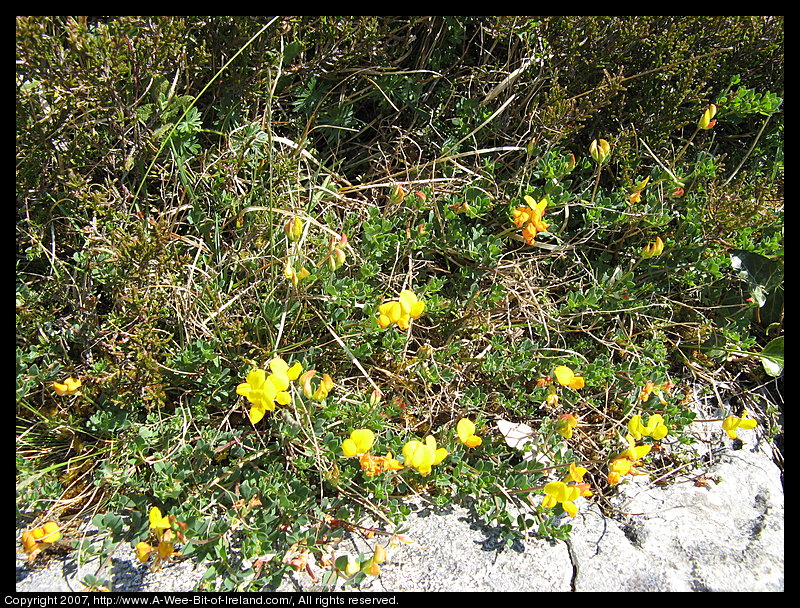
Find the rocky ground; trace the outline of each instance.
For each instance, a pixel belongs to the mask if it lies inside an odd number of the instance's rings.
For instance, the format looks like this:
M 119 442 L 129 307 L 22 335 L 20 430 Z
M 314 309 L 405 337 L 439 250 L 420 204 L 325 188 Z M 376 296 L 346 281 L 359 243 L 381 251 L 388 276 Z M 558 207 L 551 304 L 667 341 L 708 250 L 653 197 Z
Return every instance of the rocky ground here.
M 369 592 L 456 591 L 784 591 L 784 496 L 780 469 L 774 464 L 772 448 L 758 429 L 739 432 L 742 442 L 725 439 L 716 425 L 708 433 L 708 441 L 696 444 L 707 451 L 703 468 L 683 471 L 683 482 L 655 486 L 647 476 L 627 479 L 613 498 L 614 517 L 605 516 L 600 507 L 581 498 L 570 541 L 548 541 L 530 536 L 506 548 L 497 530 L 482 524 L 466 503 L 437 510 L 423 500 L 413 501 L 407 535 L 415 542 L 392 548 L 379 578 L 368 578 L 359 590 Z M 131 548 L 123 543 L 99 573 L 112 582 L 114 591 L 189 591 L 194 589 L 206 569 L 187 560 L 154 573 L 138 562 Z M 30 566 L 18 558 L 16 576 L 16 591 L 81 591 L 80 579 L 86 574 L 97 574 L 98 562 L 76 566 L 72 560 L 52 560 L 45 566 Z M 316 591 L 320 587 L 304 572 L 284 582 L 277 591 Z M 370 550 L 354 536 L 341 547 L 343 554 Z M 706 481 L 705 485 L 693 482 L 700 473 Z

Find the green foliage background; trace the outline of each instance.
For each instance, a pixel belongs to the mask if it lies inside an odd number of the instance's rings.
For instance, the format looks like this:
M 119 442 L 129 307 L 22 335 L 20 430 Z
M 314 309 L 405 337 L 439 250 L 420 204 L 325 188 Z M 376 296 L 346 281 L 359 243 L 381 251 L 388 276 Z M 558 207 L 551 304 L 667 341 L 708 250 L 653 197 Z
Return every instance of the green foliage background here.
M 146 538 L 146 511 L 154 504 L 181 517 L 195 537 L 216 540 L 184 549 L 210 561 L 208 585 L 254 589 L 276 583 L 288 567 L 276 560 L 263 569 L 243 568 L 230 551 L 234 537 L 247 559 L 344 533 L 326 526 L 332 518 L 354 522 L 377 511 L 401 520 L 408 491 L 424 491 L 441 503 L 472 495 L 481 514 L 514 528 L 561 536 L 570 530 L 554 519 L 511 520 L 505 499 L 541 482 L 502 441 L 488 441 L 495 417 L 534 422 L 560 461 L 604 459 L 645 382 L 687 381 L 701 392 L 723 377 L 737 406 L 756 411 L 781 446 L 782 378 L 767 377 L 756 354 L 779 335 L 783 360 L 783 17 L 701 17 L 302 17 L 18 17 L 16 21 L 16 332 L 17 514 L 24 519 L 59 516 L 66 523 L 94 511 L 109 543 Z M 263 365 L 275 354 L 331 374 L 338 385 L 323 409 L 306 404 L 252 427 L 236 388 L 252 365 Z M 337 456 L 342 438 L 359 426 L 377 431 L 384 449 L 399 453 L 405 440 L 432 432 L 449 445 L 452 467 L 428 478 L 367 479 Z M 568 445 L 551 439 L 556 414 L 541 407 L 548 390 L 534 384 L 562 363 L 584 374 L 588 390 L 562 395 L 562 405 L 597 427 L 597 442 Z M 426 314 L 408 334 L 376 327 L 377 305 L 410 286 L 427 302 Z M 525 194 L 549 199 L 550 234 L 539 237 L 542 247 L 525 247 L 508 218 Z M 487 439 L 483 458 L 446 440 L 462 415 L 474 419 Z M 664 409 L 680 441 L 690 443 L 687 383 Z M 324 262 L 330 238 L 348 235 L 347 265 L 334 272 Z M 282 226 L 295 214 L 305 218 L 307 233 L 295 249 L 288 249 Z M 612 159 L 598 172 L 587 153 L 592 139 L 610 140 Z M 283 275 L 287 260 L 306 261 L 312 276 L 295 288 Z M 79 398 L 58 398 L 50 386 L 70 375 L 84 381 Z M 663 256 L 639 262 L 641 248 L 658 235 L 667 243 Z M 696 123 L 709 102 L 719 106 L 715 129 L 697 132 Z M 627 200 L 631 187 L 649 175 L 650 181 L 638 206 Z M 732 269 L 731 252 L 742 252 L 752 267 Z M 401 203 L 387 198 L 396 183 L 410 193 Z M 767 401 L 745 396 L 753 387 L 768 388 Z M 368 398 L 376 385 L 384 395 L 378 406 Z

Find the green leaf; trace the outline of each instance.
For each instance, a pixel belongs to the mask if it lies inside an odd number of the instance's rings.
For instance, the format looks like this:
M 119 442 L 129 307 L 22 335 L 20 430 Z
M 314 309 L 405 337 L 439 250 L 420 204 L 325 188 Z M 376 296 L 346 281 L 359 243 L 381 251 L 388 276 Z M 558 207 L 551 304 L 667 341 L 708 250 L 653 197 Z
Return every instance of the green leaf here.
M 761 358 L 766 373 L 774 377 L 778 376 L 782 373 L 784 365 L 784 337 L 782 336 L 769 342 L 758 356 Z
M 742 250 L 732 250 L 730 254 L 732 266 L 739 276 L 748 283 L 750 292 L 760 307 L 764 306 L 769 293 L 779 286 L 783 280 L 783 265 L 779 262 L 758 254 Z

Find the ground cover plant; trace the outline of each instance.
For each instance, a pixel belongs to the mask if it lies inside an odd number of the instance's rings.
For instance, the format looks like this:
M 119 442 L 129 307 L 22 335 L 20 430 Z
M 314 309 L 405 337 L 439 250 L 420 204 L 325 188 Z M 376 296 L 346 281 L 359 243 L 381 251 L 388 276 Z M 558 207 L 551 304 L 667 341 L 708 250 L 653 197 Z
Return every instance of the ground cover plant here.
M 691 452 L 695 425 L 716 424 L 735 442 L 739 429 L 762 427 L 782 454 L 783 320 L 783 18 L 775 17 L 306 17 L 270 18 L 17 17 L 16 24 L 16 498 L 20 556 L 35 566 L 62 549 L 82 561 L 128 543 L 151 569 L 192 557 L 208 564 L 201 590 L 274 589 L 290 570 L 305 570 L 325 589 L 378 575 L 393 546 L 408 540 L 401 529 L 410 495 L 441 505 L 469 498 L 478 515 L 505 529 L 508 543 L 526 532 L 564 539 L 582 500 L 602 501 L 633 473 L 670 484 Z M 715 394 L 720 416 L 699 421 L 689 405 L 698 394 Z M 367 554 L 348 554 L 338 542 L 348 534 L 363 535 L 374 549 Z M 101 533 L 88 537 L 77 527 L 89 516 Z M 88 577 L 87 589 L 109 589 L 113 581 Z

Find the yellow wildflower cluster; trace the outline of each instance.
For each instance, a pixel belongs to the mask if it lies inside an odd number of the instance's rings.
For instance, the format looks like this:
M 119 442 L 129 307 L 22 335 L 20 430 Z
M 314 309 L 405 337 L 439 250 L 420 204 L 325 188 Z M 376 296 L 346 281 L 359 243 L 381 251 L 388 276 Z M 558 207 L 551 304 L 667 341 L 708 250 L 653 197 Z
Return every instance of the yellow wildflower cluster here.
M 642 458 L 649 453 L 652 447 L 651 445 L 644 445 L 636 446 L 634 437 L 630 434 L 625 437 L 629 447 L 612 461 L 609 468 L 608 481 L 610 485 L 616 485 L 621 481 L 621 477 L 625 475 L 636 475 L 640 473 L 633 467 L 639 466 Z
M 297 379 L 302 371 L 302 366 L 299 362 L 290 367 L 281 357 L 275 357 L 270 361 L 269 366 L 271 372 L 268 376 L 264 369 L 255 369 L 247 374 L 246 382 L 238 385 L 236 390 L 237 394 L 245 396 L 252 405 L 249 414 L 250 423 L 255 424 L 261 420 L 267 411 L 275 410 L 275 403 L 286 405 L 291 402 L 291 396 L 288 391 L 291 382 Z
M 398 300 L 394 300 L 386 302 L 380 305 L 378 309 L 379 314 L 378 321 L 379 326 L 384 329 L 396 323 L 400 329 L 405 330 L 410 326 L 411 318 L 416 319 L 420 317 L 424 311 L 425 307 L 425 303 L 417 298 L 413 291 L 409 290 L 403 290 L 399 295 Z
M 636 415 L 632 417 L 628 424 L 628 430 L 635 440 L 640 440 L 645 436 L 651 437 L 657 441 L 661 440 L 667 435 L 669 431 L 668 427 L 664 423 L 664 418 L 659 414 L 654 414 L 650 416 L 646 425 L 642 424 L 642 415 Z
M 544 488 L 545 496 L 542 502 L 542 507 L 547 509 L 555 507 L 557 504 L 561 504 L 563 509 L 570 517 L 574 517 L 577 513 L 578 509 L 574 502 L 580 496 L 588 497 L 593 495 L 587 482 L 583 482 L 583 477 L 587 471 L 584 467 L 580 467 L 573 462 L 566 477 L 561 481 L 557 481 L 546 484 Z
M 375 437 L 373 432 L 368 429 L 355 429 L 351 433 L 349 438 L 344 440 L 342 444 L 342 452 L 345 457 L 359 457 L 360 466 L 367 476 L 375 476 L 390 470 L 401 470 L 406 466 L 414 469 L 425 477 L 432 472 L 432 466 L 441 463 L 448 454 L 447 450 L 441 447 L 437 448 L 436 441 L 432 435 L 428 435 L 424 441 L 414 440 L 408 441 L 403 448 L 404 463 L 401 463 L 392 456 L 391 452 L 384 457 L 373 456 L 369 453 L 374 443 Z M 475 440 L 481 439 L 473 434 L 466 436 L 466 440 L 476 445 Z M 462 425 L 461 430 L 465 432 L 469 430 L 468 425 Z
M 545 232 L 549 229 L 549 224 L 545 223 L 542 218 L 548 203 L 546 196 L 538 203 L 530 196 L 525 194 L 524 199 L 528 206 L 520 206 L 514 209 L 511 214 L 512 220 L 516 227 L 522 227 L 522 235 L 525 241 L 529 245 L 533 245 L 537 232 Z
M 36 557 L 40 553 L 49 546 L 61 539 L 62 535 L 59 526 L 55 521 L 50 521 L 41 526 L 28 530 L 22 532 L 21 539 L 24 551 L 28 555 L 28 559 L 31 563 Z
M 151 568 L 156 570 L 162 562 L 167 561 L 173 556 L 181 555 L 175 552 L 174 547 L 175 541 L 185 542 L 185 538 L 180 528 L 185 528 L 186 524 L 175 521 L 174 516 L 162 516 L 159 507 L 153 507 L 149 514 L 150 527 L 158 542 L 156 548 L 143 540 L 136 545 L 136 554 L 141 563 L 145 563 L 149 560 L 151 555 L 156 555 Z M 173 529 L 173 522 L 179 529 Z
M 404 467 L 398 460 L 394 459 L 390 451 L 385 457 L 374 456 L 369 453 L 374 443 L 375 439 L 374 433 L 368 429 L 355 429 L 351 433 L 349 438 L 344 440 L 342 444 L 342 452 L 345 457 L 354 457 L 358 456 L 361 468 L 367 476 L 376 476 L 391 470 L 400 470 Z

